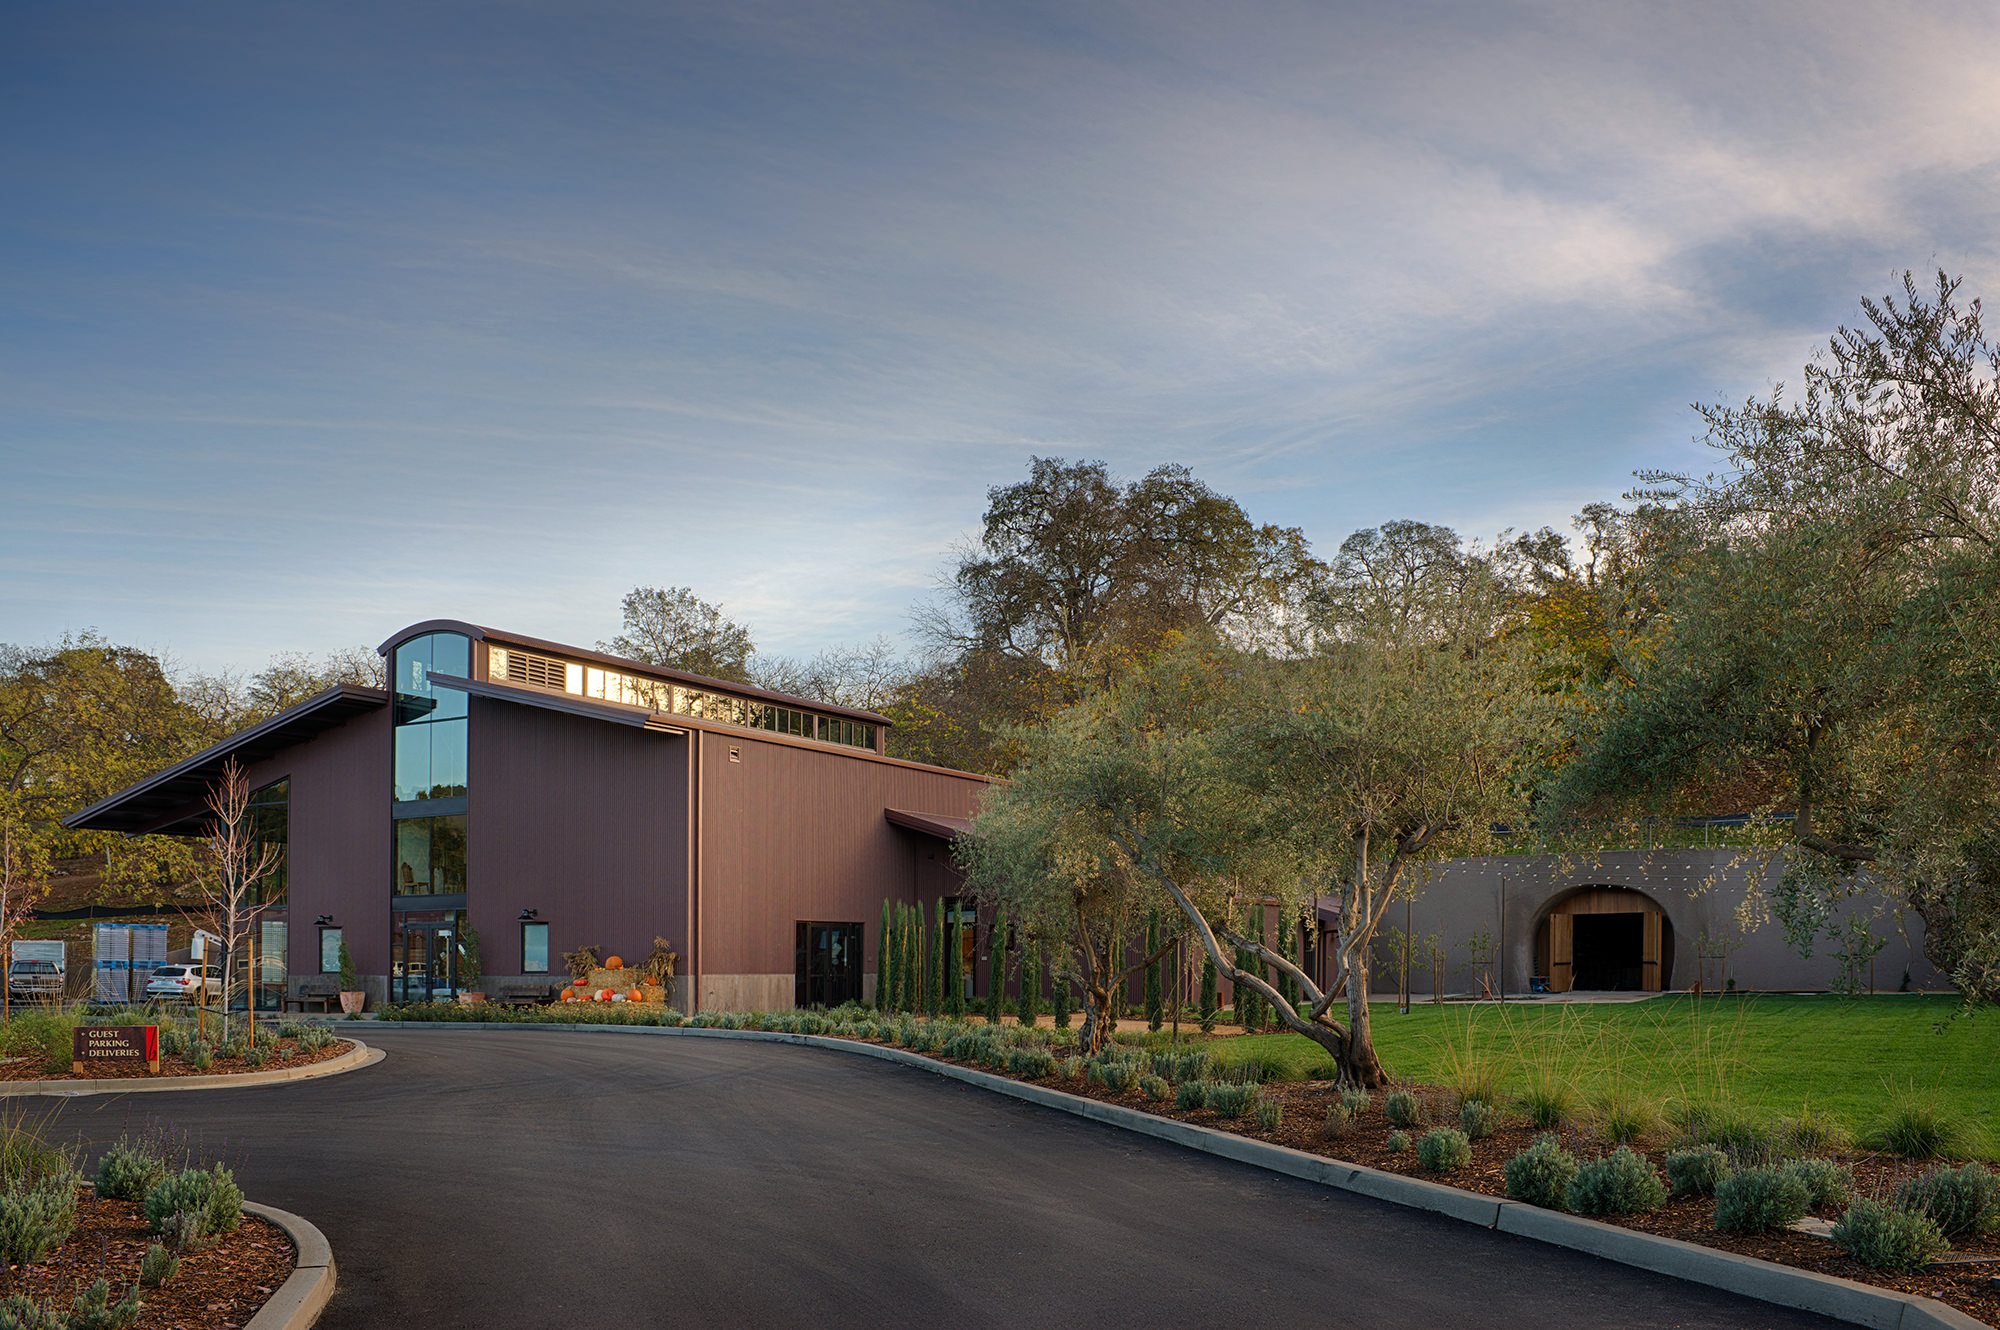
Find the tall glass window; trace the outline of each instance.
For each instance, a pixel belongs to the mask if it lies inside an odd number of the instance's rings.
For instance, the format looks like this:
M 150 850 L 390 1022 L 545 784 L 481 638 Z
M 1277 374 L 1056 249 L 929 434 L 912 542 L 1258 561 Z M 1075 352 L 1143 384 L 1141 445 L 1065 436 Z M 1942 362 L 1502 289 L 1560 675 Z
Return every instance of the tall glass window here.
M 394 796 L 398 803 L 464 796 L 467 791 L 467 695 L 460 690 L 432 685 L 432 674 L 466 677 L 470 669 L 470 643 L 463 635 L 439 633 L 410 640 L 394 652 L 395 717 Z
M 391 665 L 394 700 L 393 772 L 391 995 L 396 1001 L 421 1000 L 448 994 L 456 989 L 455 949 L 467 896 L 468 697 L 464 691 L 436 681 L 440 677 L 470 677 L 471 645 L 463 634 L 437 633 L 411 639 L 397 648 Z

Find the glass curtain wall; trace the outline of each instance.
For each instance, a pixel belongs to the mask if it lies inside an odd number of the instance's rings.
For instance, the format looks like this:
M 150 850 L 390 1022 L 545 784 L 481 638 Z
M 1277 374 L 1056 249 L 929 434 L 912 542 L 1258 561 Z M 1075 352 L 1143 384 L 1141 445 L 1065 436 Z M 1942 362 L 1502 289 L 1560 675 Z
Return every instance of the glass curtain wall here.
M 397 648 L 392 662 L 394 699 L 390 998 L 396 1002 L 448 1000 L 456 993 L 455 956 L 467 900 L 468 698 L 464 691 L 433 683 L 433 675 L 469 677 L 471 644 L 461 633 L 437 633 L 411 639 Z

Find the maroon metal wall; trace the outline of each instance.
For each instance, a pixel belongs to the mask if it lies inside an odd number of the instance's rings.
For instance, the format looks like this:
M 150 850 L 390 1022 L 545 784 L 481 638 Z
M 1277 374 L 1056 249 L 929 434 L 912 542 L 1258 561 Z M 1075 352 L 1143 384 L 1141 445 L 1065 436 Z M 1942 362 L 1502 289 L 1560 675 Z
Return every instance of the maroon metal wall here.
M 288 972 L 293 978 L 319 974 L 318 933 L 312 922 L 323 913 L 341 927 L 357 969 L 364 974 L 386 975 L 389 965 L 387 914 L 390 819 L 389 786 L 389 706 L 384 706 L 244 769 L 253 789 L 287 777 L 291 780 L 288 853 Z
M 874 972 L 882 900 L 910 901 L 956 891 L 957 878 L 941 841 L 890 825 L 883 814 L 889 807 L 962 818 L 973 815 L 986 780 L 818 747 L 762 741 L 752 736 L 710 732 L 701 741 L 700 925 L 704 975 L 793 973 L 797 920 L 862 923 L 866 972 Z
M 689 739 L 520 705 L 473 697 L 469 723 L 468 914 L 480 937 L 484 971 L 493 976 L 521 975 L 520 911 L 532 907 L 549 926 L 551 974 L 563 974 L 560 953 L 591 944 L 634 963 L 647 954 L 656 935 L 667 937 L 683 955 L 682 975 L 690 971 L 688 892 Z

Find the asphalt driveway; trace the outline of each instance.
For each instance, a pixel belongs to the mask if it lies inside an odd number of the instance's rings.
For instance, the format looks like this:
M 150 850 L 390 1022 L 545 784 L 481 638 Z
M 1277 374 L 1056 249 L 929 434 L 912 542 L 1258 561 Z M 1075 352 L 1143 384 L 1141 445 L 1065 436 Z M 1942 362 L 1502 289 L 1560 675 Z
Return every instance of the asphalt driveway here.
M 51 1127 L 94 1148 L 163 1125 L 233 1165 L 249 1197 L 308 1215 L 329 1236 L 340 1267 L 340 1291 L 321 1325 L 333 1330 L 365 1327 L 790 1326 L 1051 1326 L 1788 1327 L 1832 1324 L 1576 1254 L 1272 1175 L 874 1060 L 772 1043 L 526 1031 L 402 1030 L 370 1026 L 363 1037 L 390 1055 L 375 1067 L 325 1080 L 257 1089 L 53 1100 Z

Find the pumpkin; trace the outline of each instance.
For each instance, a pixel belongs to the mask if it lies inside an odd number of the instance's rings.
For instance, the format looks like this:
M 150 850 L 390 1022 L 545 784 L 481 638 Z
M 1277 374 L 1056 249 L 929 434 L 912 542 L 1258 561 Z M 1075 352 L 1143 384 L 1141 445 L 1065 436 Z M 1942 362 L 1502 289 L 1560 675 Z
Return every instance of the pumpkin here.
M 573 987 L 580 988 L 585 987 L 587 980 L 583 977 L 577 977 L 572 981 Z
M 596 996 L 596 1000 L 601 1002 L 610 1001 L 613 995 L 609 988 L 599 990 Z
M 605 969 L 614 971 L 624 969 L 624 963 L 620 957 L 616 955 L 612 955 L 605 961 L 604 966 Z
M 565 1003 L 570 1003 L 576 1001 L 576 995 L 573 989 L 565 989 L 561 991 L 560 1000 Z
M 639 1002 L 643 1002 L 645 998 L 644 994 L 640 988 L 633 988 L 627 995 L 629 1001 Z

